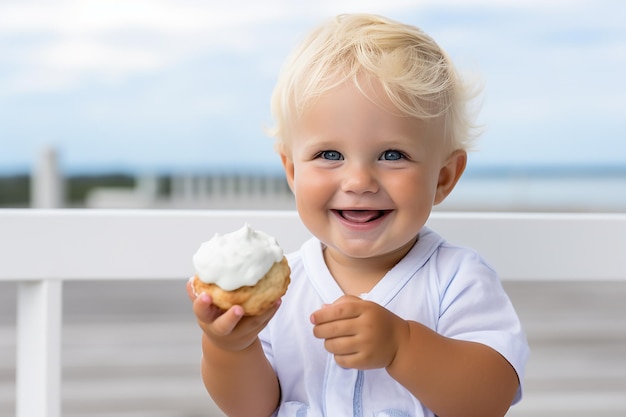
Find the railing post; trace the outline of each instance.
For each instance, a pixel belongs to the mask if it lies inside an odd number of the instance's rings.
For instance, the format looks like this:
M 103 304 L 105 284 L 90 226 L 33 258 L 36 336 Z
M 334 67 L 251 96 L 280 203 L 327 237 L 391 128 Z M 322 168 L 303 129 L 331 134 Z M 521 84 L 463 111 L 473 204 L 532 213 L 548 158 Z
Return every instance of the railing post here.
M 62 175 L 59 171 L 57 153 L 53 148 L 44 148 L 37 160 L 31 176 L 31 208 L 61 208 L 64 204 L 64 181 Z
M 26 281 L 18 283 L 17 306 L 17 349 L 16 392 L 16 417 L 61 417 L 61 354 L 62 306 L 62 281 L 42 280 L 39 281 Z

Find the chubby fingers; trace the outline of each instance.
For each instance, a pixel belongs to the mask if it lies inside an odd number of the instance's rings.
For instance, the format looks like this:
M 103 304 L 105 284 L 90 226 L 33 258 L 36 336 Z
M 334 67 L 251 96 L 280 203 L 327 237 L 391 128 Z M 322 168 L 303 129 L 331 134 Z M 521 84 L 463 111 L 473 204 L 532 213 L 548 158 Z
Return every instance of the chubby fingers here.
M 358 305 L 362 300 L 355 296 L 342 296 L 332 304 L 325 304 L 318 310 L 312 313 L 310 317 L 311 324 L 318 325 L 330 322 L 358 317 L 360 313 Z
M 194 275 L 187 280 L 186 288 L 187 294 L 193 304 L 193 309 L 194 313 L 197 317 L 199 322 L 206 324 L 212 323 L 212 333 L 225 335 L 231 332 L 244 314 L 242 306 L 234 306 L 225 312 L 212 304 L 212 298 L 206 293 L 197 294 L 194 289 L 193 285 Z
M 219 311 L 217 316 L 212 323 L 211 328 L 212 333 L 218 336 L 225 336 L 231 334 L 235 328 L 240 322 L 244 315 L 244 311 L 242 307 L 238 305 L 234 305 L 225 312 Z
M 314 325 L 313 329 L 313 333 L 316 338 L 324 340 L 324 346 L 327 351 L 334 355 L 335 359 L 340 366 L 349 367 L 356 367 L 351 358 L 357 357 L 360 350 L 359 338 L 359 328 L 358 321 L 361 314 L 363 301 L 357 297 L 345 296 L 339 299 L 332 304 L 323 306 L 311 315 L 311 321 Z
M 193 301 L 193 311 L 203 329 L 217 335 L 227 335 L 234 329 L 244 315 L 244 311 L 242 307 L 237 305 L 232 307 L 225 312 L 213 304 L 210 295 L 203 293 L 196 296 L 194 292 L 195 299 Z
M 314 325 L 313 329 L 313 333 L 316 338 L 326 339 L 326 345 L 327 349 L 336 342 L 332 342 L 331 339 L 343 338 L 356 336 L 358 331 L 357 320 L 360 317 L 362 309 L 359 307 L 363 301 L 357 297 L 343 296 L 332 304 L 322 306 L 322 308 L 314 312 L 311 316 L 311 321 Z

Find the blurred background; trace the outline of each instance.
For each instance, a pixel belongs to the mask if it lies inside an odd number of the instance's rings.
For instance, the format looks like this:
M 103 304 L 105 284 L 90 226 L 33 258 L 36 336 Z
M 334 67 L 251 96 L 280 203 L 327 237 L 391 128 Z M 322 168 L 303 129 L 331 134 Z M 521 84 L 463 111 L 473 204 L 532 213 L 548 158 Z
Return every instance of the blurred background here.
M 626 212 L 626 2 L 619 0 L 421 0 L 215 1 L 113 0 L 0 0 L 0 208 L 55 207 L 80 208 L 238 209 L 291 209 L 293 202 L 265 128 L 270 125 L 269 98 L 283 60 L 311 26 L 341 12 L 376 12 L 423 28 L 449 53 L 463 74 L 483 85 L 478 122 L 485 128 L 465 174 L 454 193 L 436 210 Z M 181 281 L 152 283 L 124 282 L 64 282 L 63 309 L 63 416 L 220 416 L 204 392 L 198 375 L 199 333 Z M 524 324 L 533 350 L 527 373 L 526 399 L 508 413 L 512 416 L 626 416 L 626 282 L 504 282 Z M 0 281 L 0 416 L 14 414 L 16 283 Z
M 423 28 L 446 49 L 466 77 L 483 85 L 478 122 L 485 128 L 464 177 L 452 197 L 439 209 L 621 211 L 626 207 L 626 82 L 623 76 L 626 71 L 626 3 L 617 0 L 591 1 L 341 1 L 306 2 L 273 0 L 269 2 L 234 1 L 28 1 L 2 0 L 0 4 L 0 207 L 29 207 L 35 197 L 32 175 L 41 172 L 48 176 L 59 173 L 60 204 L 66 207 L 134 207 L 197 208 L 228 207 L 277 208 L 290 207 L 291 199 L 283 181 L 280 163 L 264 130 L 272 124 L 268 101 L 284 57 L 313 25 L 337 13 L 363 11 L 383 14 Z

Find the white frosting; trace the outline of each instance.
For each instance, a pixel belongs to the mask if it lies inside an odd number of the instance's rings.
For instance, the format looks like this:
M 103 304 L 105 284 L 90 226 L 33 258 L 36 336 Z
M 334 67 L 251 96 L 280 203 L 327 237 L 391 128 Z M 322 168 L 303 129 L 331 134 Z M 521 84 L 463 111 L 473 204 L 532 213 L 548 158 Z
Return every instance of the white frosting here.
M 247 223 L 239 230 L 222 235 L 216 233 L 213 238 L 203 243 L 193 256 L 193 263 L 196 273 L 203 282 L 215 284 L 224 290 L 231 291 L 244 286 L 253 286 L 267 273 L 274 263 L 283 260 L 283 251 L 277 242 L 275 238 L 263 232 L 253 230 Z

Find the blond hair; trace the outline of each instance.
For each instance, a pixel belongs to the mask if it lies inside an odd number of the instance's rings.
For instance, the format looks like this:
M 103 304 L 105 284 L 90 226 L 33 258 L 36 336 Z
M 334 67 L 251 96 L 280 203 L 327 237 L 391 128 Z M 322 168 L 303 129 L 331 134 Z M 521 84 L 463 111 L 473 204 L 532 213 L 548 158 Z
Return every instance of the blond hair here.
M 362 82 L 377 80 L 401 115 L 419 118 L 423 120 L 443 117 L 445 146 L 450 149 L 467 149 L 473 137 L 471 133 L 473 127 L 467 104 L 475 94 L 461 80 L 448 56 L 433 39 L 416 27 L 400 23 L 380 16 L 361 14 L 348 15 L 344 14 L 330 20 L 312 31 L 286 61 L 272 95 L 271 108 L 276 125 L 268 133 L 276 139 L 276 146 L 279 151 L 288 143 L 290 122 L 296 121 L 314 100 L 330 90 L 348 81 L 352 82 L 367 96 Z

